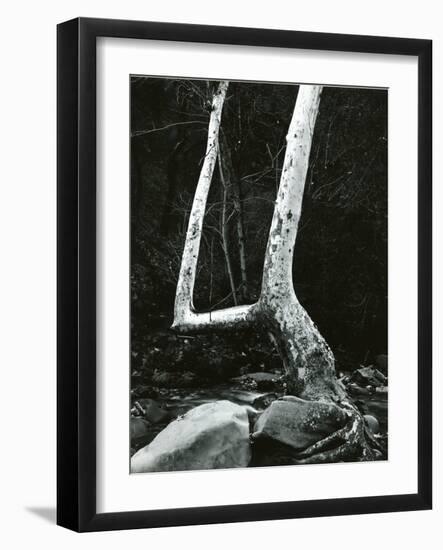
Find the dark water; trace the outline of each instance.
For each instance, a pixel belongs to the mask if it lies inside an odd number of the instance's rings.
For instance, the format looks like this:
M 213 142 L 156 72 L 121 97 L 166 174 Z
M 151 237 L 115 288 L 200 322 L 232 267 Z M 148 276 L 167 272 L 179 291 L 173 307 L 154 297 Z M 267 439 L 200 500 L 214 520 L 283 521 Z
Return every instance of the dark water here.
M 151 442 L 154 437 L 173 419 L 200 405 L 221 400 L 228 400 L 242 406 L 254 406 L 260 412 L 264 408 L 256 405 L 257 399 L 270 393 L 280 396 L 278 392 L 260 392 L 236 388 L 228 384 L 223 384 L 214 387 L 201 389 L 175 389 L 161 390 L 157 400 L 170 414 L 171 418 L 168 422 L 150 426 L 148 434 L 144 437 L 132 442 L 131 454 Z M 359 398 L 359 407 L 366 414 L 371 414 L 378 419 L 380 426 L 380 435 L 383 439 L 387 439 L 387 421 L 388 401 L 387 394 L 375 394 L 371 396 L 363 396 Z
M 262 392 L 256 392 L 248 390 L 232 388 L 232 386 L 226 385 L 221 385 L 216 387 L 194 390 L 173 390 L 168 393 L 163 401 L 163 405 L 176 416 L 186 413 L 187 411 L 200 405 L 221 400 L 227 400 L 240 405 L 252 405 L 256 399 L 266 394 Z
M 240 405 L 253 405 L 254 401 L 258 398 L 273 392 L 260 392 L 234 388 L 227 384 L 211 388 L 192 390 L 172 390 L 166 391 L 162 398 L 162 402 L 164 407 L 171 411 L 174 416 L 178 416 L 199 405 L 220 400 L 228 400 Z M 379 421 L 382 435 L 386 433 L 387 429 L 387 394 L 373 394 L 375 395 L 359 397 L 359 401 L 363 404 L 364 412 L 375 416 Z M 282 394 L 275 393 L 278 396 Z

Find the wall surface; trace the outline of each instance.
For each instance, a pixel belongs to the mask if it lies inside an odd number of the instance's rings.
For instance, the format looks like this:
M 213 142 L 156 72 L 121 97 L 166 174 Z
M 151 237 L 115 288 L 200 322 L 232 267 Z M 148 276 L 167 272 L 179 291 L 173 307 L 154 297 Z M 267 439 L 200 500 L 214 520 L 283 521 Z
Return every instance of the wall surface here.
M 430 0 L 394 2 L 383 0 L 361 3 L 348 0 L 301 2 L 275 0 L 271 3 L 225 1 L 217 5 L 199 0 L 156 2 L 101 0 L 68 0 L 58 3 L 41 0 L 5 4 L 2 11 L 1 52 L 2 84 L 0 88 L 1 172 L 0 230 L 2 261 L 0 293 L 1 436 L 0 474 L 1 540 L 4 548 L 21 548 L 36 544 L 50 548 L 94 548 L 98 544 L 111 548 L 131 547 L 170 548 L 268 548 L 282 545 L 294 547 L 339 549 L 408 548 L 423 546 L 432 549 L 441 545 L 442 499 L 441 475 L 435 467 L 435 510 L 424 512 L 301 520 L 80 535 L 55 527 L 55 243 L 55 123 L 55 65 L 56 61 L 55 30 L 56 23 L 78 16 L 100 17 L 291 29 L 299 30 L 430 38 L 434 40 L 434 152 L 442 150 L 443 45 L 443 35 L 439 2 Z M 440 398 L 442 374 L 435 372 L 435 463 L 442 464 L 441 430 L 442 408 Z M 442 211 L 442 158 L 435 155 L 435 214 Z M 442 279 L 441 216 L 435 223 L 435 280 Z M 442 289 L 435 288 L 435 340 L 441 333 Z M 441 366 L 441 344 L 435 342 L 434 371 Z

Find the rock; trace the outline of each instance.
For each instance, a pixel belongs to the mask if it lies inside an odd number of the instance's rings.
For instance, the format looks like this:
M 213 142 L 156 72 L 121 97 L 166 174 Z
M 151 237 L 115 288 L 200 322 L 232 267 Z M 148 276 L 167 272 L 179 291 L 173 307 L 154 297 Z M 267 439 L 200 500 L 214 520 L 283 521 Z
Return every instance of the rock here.
M 345 425 L 348 417 L 346 413 L 339 407 L 333 404 L 314 401 L 307 401 L 291 396 L 287 396 L 275 401 L 264 411 L 255 424 L 253 438 L 267 437 L 289 446 L 296 450 L 302 450 L 327 436 Z
M 135 405 L 140 412 L 142 417 L 149 422 L 153 424 L 163 423 L 170 419 L 170 413 L 166 410 L 161 407 L 154 399 L 147 398 L 141 399 L 135 402 Z
M 254 399 L 252 403 L 252 407 L 256 409 L 265 409 L 274 401 L 278 398 L 277 394 L 273 393 L 267 393 L 265 394 L 260 396 Z
M 232 379 L 230 380 L 235 383 L 248 387 L 253 387 L 257 389 L 266 391 L 267 390 L 274 389 L 278 388 L 281 384 L 280 380 L 281 376 L 277 374 L 268 372 L 257 372 L 253 373 L 249 373 Z
M 376 417 L 366 414 L 364 417 L 365 423 L 368 429 L 374 434 L 375 434 L 379 433 L 380 429 L 380 425 Z
M 251 455 L 249 439 L 249 424 L 247 412 L 245 408 L 228 401 L 218 401 L 201 405 L 192 409 L 183 416 L 172 422 L 163 430 L 159 433 L 151 443 L 136 453 L 131 460 L 131 473 L 143 472 L 197 470 L 221 468 L 244 467 L 248 466 Z
M 361 386 L 367 386 L 369 385 L 374 387 L 385 386 L 387 383 L 387 378 L 378 370 L 371 366 L 366 367 L 362 367 L 356 370 L 352 373 L 351 380 Z
M 370 387 L 366 388 L 360 386 L 354 382 L 347 385 L 346 388 L 350 395 L 353 396 L 368 396 L 372 395 L 373 392 Z
M 375 363 L 377 367 L 383 374 L 387 376 L 388 372 L 388 356 L 385 354 L 380 354 L 375 357 Z
M 139 417 L 131 417 L 130 422 L 130 436 L 132 441 L 146 437 L 149 433 L 150 423 L 145 420 Z

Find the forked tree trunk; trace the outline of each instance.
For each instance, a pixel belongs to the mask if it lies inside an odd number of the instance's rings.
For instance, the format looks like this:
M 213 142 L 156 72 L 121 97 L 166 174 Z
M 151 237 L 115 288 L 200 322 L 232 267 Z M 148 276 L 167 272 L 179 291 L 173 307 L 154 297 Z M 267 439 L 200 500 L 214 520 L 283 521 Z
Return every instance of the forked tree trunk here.
M 265 257 L 261 296 L 256 304 L 229 308 L 210 312 L 195 312 L 192 300 L 206 202 L 218 152 L 218 140 L 222 111 L 228 83 L 221 82 L 213 100 L 213 106 L 210 118 L 206 154 L 193 202 L 183 255 L 176 296 L 173 328 L 183 332 L 199 332 L 217 329 L 221 330 L 251 326 L 259 322 L 268 328 L 277 343 L 283 362 L 290 392 L 306 398 L 339 401 L 346 396 L 336 380 L 333 354 L 307 313 L 298 301 L 294 291 L 292 276 L 293 255 L 314 128 L 319 106 L 321 86 L 300 86 L 294 111 L 287 137 L 287 148 Z
M 344 427 L 314 444 L 303 452 L 302 462 L 334 462 L 358 456 L 363 460 L 372 459 L 374 454 L 367 438 L 375 444 L 365 429 L 362 416 L 349 401 L 346 393 L 336 379 L 333 354 L 322 336 L 298 300 L 294 292 L 292 270 L 295 243 L 300 216 L 313 133 L 322 90 L 321 86 L 301 85 L 299 89 L 295 108 L 287 136 L 287 147 L 265 256 L 261 294 L 257 303 L 208 312 L 196 312 L 192 301 L 206 201 L 217 157 L 219 131 L 224 100 L 228 86 L 228 82 L 221 82 L 214 97 L 208 132 L 207 150 L 193 202 L 176 293 L 173 328 L 178 331 L 187 333 L 259 326 L 266 328 L 277 345 L 285 368 L 289 393 L 317 403 L 321 401 L 337 402 L 347 413 L 349 420 Z M 321 412 L 312 415 L 312 430 L 321 420 Z

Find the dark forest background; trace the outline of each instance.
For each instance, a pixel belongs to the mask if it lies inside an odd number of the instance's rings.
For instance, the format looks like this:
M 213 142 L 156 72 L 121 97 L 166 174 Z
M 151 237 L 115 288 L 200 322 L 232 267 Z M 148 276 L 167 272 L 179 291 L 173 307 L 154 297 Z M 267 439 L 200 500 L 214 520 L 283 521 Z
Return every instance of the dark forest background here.
M 205 150 L 212 93 L 217 82 L 132 76 L 131 81 L 131 226 L 132 357 L 133 384 L 171 385 L 173 373 L 181 372 L 181 379 L 175 378 L 175 385 L 196 385 L 214 377 L 221 380 L 247 370 L 276 368 L 280 360 L 265 336 L 259 333 L 205 336 L 184 340 L 168 331 L 172 321 L 174 298 L 189 214 Z M 374 356 L 387 350 L 387 90 L 324 87 L 314 137 L 296 246 L 293 273 L 296 294 L 332 348 L 340 370 L 351 370 L 371 361 Z M 231 175 L 240 193 L 243 215 L 248 284 L 246 289 L 241 286 L 239 253 L 233 197 L 227 194 L 224 221 L 239 303 L 255 301 L 259 295 L 265 248 L 285 151 L 285 138 L 294 107 L 298 88 L 294 85 L 230 82 L 222 119 L 222 136 L 231 158 Z M 222 237 L 223 211 L 223 188 L 217 166 L 213 179 L 206 212 L 194 301 L 196 309 L 209 310 L 233 305 L 233 297 L 227 272 Z

